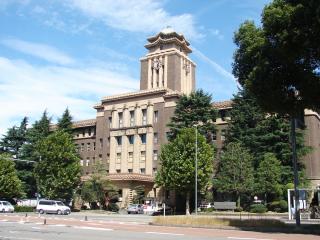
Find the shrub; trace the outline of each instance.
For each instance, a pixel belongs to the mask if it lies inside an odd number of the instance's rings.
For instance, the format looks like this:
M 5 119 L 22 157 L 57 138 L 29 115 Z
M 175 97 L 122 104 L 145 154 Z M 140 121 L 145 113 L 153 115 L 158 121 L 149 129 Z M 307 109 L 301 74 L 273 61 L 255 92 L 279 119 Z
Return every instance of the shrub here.
M 253 213 L 263 213 L 267 212 L 267 209 L 265 205 L 261 204 L 254 204 L 250 206 L 250 212 Z
M 106 210 L 114 212 L 118 212 L 119 210 L 119 206 L 115 203 L 109 203 L 107 207 L 106 206 Z
M 237 207 L 235 210 L 235 212 L 242 212 L 243 210 L 243 208 L 241 207 Z
M 286 212 L 288 207 L 288 205 L 286 201 L 285 200 L 282 200 L 278 201 L 274 201 L 269 204 L 268 203 L 268 208 L 270 211 L 279 212 Z
M 34 207 L 26 206 L 19 206 L 17 205 L 13 208 L 15 208 L 15 212 L 32 212 L 34 211 Z

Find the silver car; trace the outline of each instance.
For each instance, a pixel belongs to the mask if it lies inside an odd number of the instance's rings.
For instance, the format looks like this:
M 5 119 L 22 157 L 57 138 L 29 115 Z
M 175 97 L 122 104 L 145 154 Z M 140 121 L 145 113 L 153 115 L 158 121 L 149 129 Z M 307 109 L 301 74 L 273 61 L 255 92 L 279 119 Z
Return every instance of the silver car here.
M 130 204 L 127 209 L 128 214 L 134 213 L 136 214 L 143 213 L 144 209 L 143 205 L 141 204 Z
M 14 208 L 11 204 L 10 202 L 6 201 L 0 201 L 0 211 L 3 212 L 9 212 L 13 213 L 14 212 Z

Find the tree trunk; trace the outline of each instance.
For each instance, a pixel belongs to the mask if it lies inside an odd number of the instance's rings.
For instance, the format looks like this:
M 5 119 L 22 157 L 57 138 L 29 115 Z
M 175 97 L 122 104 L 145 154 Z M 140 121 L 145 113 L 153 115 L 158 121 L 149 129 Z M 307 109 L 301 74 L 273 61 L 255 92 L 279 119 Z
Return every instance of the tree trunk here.
M 241 199 L 240 193 L 237 193 L 237 208 L 240 208 L 241 207 L 240 203 Z
M 187 191 L 186 196 L 186 215 L 190 215 L 190 207 L 189 203 L 190 199 L 190 193 L 191 192 Z

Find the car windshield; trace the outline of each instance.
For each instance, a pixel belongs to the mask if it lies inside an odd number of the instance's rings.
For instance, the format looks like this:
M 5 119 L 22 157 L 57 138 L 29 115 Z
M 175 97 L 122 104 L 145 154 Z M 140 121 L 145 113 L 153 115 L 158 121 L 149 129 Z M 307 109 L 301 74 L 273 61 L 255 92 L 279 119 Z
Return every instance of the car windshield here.
M 56 202 L 58 206 L 63 206 L 65 205 L 61 202 Z
M 2 201 L 3 205 L 7 206 L 12 205 L 8 202 L 3 202 Z

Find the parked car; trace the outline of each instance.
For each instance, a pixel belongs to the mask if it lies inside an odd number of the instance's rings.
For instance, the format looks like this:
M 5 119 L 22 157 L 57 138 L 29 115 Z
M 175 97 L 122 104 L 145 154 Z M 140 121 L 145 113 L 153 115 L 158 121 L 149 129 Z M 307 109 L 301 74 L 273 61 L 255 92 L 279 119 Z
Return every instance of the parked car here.
M 37 205 L 36 210 L 38 212 L 41 214 L 48 213 L 55 213 L 60 215 L 61 214 L 67 214 L 67 215 L 71 213 L 71 211 L 69 207 L 64 205 L 64 203 L 60 201 L 52 200 L 40 200 Z
M 162 208 L 152 213 L 151 216 L 159 216 L 164 215 L 164 208 Z M 173 209 L 170 207 L 166 206 L 165 209 L 165 215 L 173 215 Z
M 0 201 L 0 211 L 3 212 L 9 212 L 13 213 L 14 212 L 14 208 L 12 204 L 10 202 L 6 201 Z
M 127 209 L 128 214 L 135 213 L 137 214 L 145 212 L 144 211 L 144 206 L 141 204 L 130 204 Z

